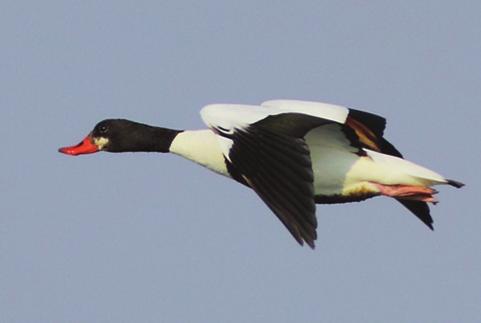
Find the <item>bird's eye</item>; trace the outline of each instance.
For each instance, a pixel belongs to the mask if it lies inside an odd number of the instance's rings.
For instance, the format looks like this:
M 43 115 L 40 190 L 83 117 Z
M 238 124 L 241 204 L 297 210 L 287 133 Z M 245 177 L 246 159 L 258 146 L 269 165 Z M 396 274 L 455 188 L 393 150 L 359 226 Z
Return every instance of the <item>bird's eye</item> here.
M 108 127 L 105 125 L 100 125 L 98 130 L 100 130 L 98 131 L 102 134 L 104 134 L 108 132 Z

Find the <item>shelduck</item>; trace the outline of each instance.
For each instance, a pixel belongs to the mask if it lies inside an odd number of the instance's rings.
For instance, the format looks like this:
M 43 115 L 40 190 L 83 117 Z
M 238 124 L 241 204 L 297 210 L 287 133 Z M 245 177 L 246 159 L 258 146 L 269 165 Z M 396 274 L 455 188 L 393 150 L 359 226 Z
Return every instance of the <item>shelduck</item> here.
M 464 184 L 448 179 L 433 171 L 403 159 L 401 153 L 383 137 L 386 121 L 383 117 L 366 112 L 326 103 L 291 100 L 270 100 L 259 105 L 215 104 L 205 106 L 201 111 L 201 116 L 209 129 L 197 130 L 175 130 L 152 126 L 123 119 L 109 119 L 99 122 L 83 141 L 75 146 L 60 148 L 60 152 L 70 155 L 88 154 L 100 151 L 115 152 L 171 152 L 193 161 L 219 174 L 229 177 L 254 190 L 284 225 L 300 245 L 307 244 L 313 249 L 317 234 L 316 204 L 337 203 L 360 201 L 376 196 L 386 196 L 396 199 L 431 229 L 433 229 L 428 203 L 436 203 L 434 185 L 446 184 L 459 188 Z

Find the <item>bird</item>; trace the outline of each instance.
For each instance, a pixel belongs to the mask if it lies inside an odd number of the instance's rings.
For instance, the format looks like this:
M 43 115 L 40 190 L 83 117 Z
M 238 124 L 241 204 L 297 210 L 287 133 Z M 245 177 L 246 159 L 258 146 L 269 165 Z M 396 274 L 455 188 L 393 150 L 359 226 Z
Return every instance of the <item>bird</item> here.
M 252 189 L 272 211 L 301 246 L 305 243 L 314 250 L 317 231 L 316 204 L 344 203 L 361 201 L 377 196 L 385 196 L 397 200 L 433 231 L 433 221 L 428 203 L 436 204 L 434 185 L 444 184 L 459 188 L 464 184 L 409 161 L 384 137 L 386 122 L 385 118 L 372 113 L 337 105 L 312 101 L 278 99 L 266 101 L 258 105 L 236 104 L 208 104 L 199 112 L 208 129 L 192 130 L 177 130 L 149 125 L 124 119 L 108 119 L 98 122 L 91 132 L 77 145 L 60 148 L 58 152 L 74 156 L 102 151 L 115 153 L 126 152 L 146 152 L 173 153 L 203 166 L 219 174 L 230 178 Z

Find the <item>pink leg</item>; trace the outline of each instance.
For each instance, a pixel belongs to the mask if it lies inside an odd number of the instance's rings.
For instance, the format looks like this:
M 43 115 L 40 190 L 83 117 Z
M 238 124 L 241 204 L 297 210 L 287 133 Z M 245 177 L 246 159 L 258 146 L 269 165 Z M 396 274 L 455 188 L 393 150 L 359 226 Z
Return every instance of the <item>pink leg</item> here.
M 386 185 L 377 183 L 373 183 L 379 190 L 381 195 L 387 196 L 400 199 L 415 200 L 419 201 L 428 202 L 435 204 L 438 202 L 433 196 L 435 194 L 439 192 L 431 188 L 427 187 L 406 185 Z

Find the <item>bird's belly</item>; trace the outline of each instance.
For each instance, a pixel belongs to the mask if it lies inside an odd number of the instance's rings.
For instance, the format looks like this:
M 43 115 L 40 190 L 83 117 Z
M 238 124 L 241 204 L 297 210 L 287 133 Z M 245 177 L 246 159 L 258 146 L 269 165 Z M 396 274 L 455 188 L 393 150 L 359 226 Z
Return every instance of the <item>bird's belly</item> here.
M 376 183 L 387 185 L 401 185 L 424 186 L 424 182 L 418 178 L 410 175 L 393 167 L 375 161 L 367 156 L 360 156 L 350 151 L 333 149 L 320 149 L 324 153 L 316 152 L 316 147 L 314 147 L 311 157 L 314 174 L 314 187 L 316 196 L 333 196 L 341 198 L 341 200 L 359 200 L 378 195 L 380 191 Z
M 349 151 L 332 148 L 331 150 L 324 147 L 318 149 L 311 147 L 311 157 L 314 176 L 314 190 L 316 196 L 333 196 L 346 198 L 351 197 L 355 200 L 365 196 L 368 197 L 378 192 L 378 189 L 367 180 L 363 175 L 358 172 L 356 166 L 361 157 L 356 154 Z
M 314 190 L 316 198 L 321 197 L 326 197 L 331 201 L 337 201 L 338 199 L 347 200 L 351 199 L 358 200 L 360 196 L 372 196 L 372 192 L 376 192 L 376 187 L 363 178 L 362 171 L 360 175 L 356 166 L 362 157 L 358 155 L 359 148 L 353 147 L 338 124 L 332 124 L 316 128 L 308 133 L 305 138 L 310 150 L 312 166 L 314 175 Z

